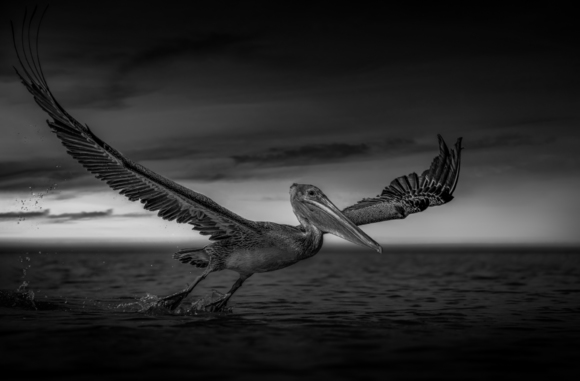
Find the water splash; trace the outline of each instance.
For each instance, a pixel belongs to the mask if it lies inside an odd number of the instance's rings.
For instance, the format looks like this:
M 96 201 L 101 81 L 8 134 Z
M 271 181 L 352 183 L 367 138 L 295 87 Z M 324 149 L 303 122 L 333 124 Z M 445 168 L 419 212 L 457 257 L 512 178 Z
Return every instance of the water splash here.
M 217 309 L 211 305 L 224 299 L 225 295 L 212 289 L 211 293 L 205 295 L 200 299 L 193 302 L 190 307 L 187 311 L 188 314 L 195 314 L 198 312 L 208 312 L 231 313 L 232 311 L 232 307 L 224 306 L 218 309 Z
M 27 272 L 32 266 L 31 262 L 30 264 L 31 258 L 28 256 L 24 257 L 20 256 L 20 261 L 23 265 L 22 272 L 22 277 L 20 277 L 24 280 L 27 274 Z M 28 252 L 25 254 L 28 255 Z
M 151 308 L 155 306 L 160 299 L 158 296 L 151 294 L 147 293 L 144 297 L 140 298 L 133 302 L 123 303 L 118 304 L 110 308 L 116 310 L 123 312 L 148 312 Z
M 137 312 L 155 315 L 165 315 L 169 314 L 176 315 L 197 315 L 201 313 L 231 313 L 233 308 L 225 306 L 219 309 L 211 305 L 223 299 L 225 295 L 212 289 L 212 292 L 203 296 L 199 299 L 193 301 L 189 307 L 183 307 L 181 306 L 174 310 L 171 310 L 159 304 L 164 298 L 149 293 L 133 302 L 117 304 L 113 309 L 125 312 Z
M 25 279 L 22 284 L 17 288 L 15 297 L 21 302 L 24 302 L 37 311 L 38 309 L 34 301 L 35 297 L 35 292 L 28 288 L 29 284 Z
M 29 198 L 17 199 L 15 200 L 17 204 L 19 204 L 22 215 L 16 219 L 17 224 L 23 223 L 27 220 L 26 216 L 38 217 L 42 215 L 39 213 L 43 210 L 42 199 L 57 189 L 58 184 L 55 183 L 40 191 L 34 191 L 34 188 L 31 186 L 28 187 L 30 196 Z

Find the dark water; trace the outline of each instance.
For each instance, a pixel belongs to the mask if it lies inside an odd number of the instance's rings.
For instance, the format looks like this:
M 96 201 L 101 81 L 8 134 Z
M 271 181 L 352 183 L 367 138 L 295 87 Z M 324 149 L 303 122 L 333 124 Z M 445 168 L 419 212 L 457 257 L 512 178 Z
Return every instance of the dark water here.
M 231 314 L 143 312 L 147 295 L 163 295 L 179 291 L 200 271 L 169 259 L 171 251 L 139 252 L 132 251 L 106 252 L 79 249 L 69 253 L 26 253 L 17 250 L 0 255 L 0 379 L 165 379 L 176 377 L 191 379 L 306 380 L 330 379 L 461 380 L 575 378 L 580 375 L 580 255 L 572 251 L 437 251 L 416 250 L 383 254 L 326 251 L 309 260 L 277 272 L 256 275 L 249 279 L 231 300 Z M 212 273 L 193 293 L 186 306 L 214 289 L 225 293 L 238 276 L 233 272 Z

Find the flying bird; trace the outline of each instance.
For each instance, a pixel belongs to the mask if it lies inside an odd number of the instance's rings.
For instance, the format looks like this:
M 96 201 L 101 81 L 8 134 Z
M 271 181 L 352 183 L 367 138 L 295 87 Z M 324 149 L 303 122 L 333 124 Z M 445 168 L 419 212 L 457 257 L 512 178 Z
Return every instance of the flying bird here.
M 38 35 L 44 12 L 40 18 L 33 47 L 31 28 L 36 8 L 27 23 L 26 13 L 19 42 L 12 27 L 14 46 L 20 65 L 20 71 L 15 67 L 17 75 L 42 109 L 49 115 L 48 126 L 66 148 L 68 153 L 90 172 L 131 201 L 140 201 L 146 210 L 158 212 L 158 216 L 166 220 L 189 225 L 213 242 L 202 248 L 183 249 L 174 254 L 174 259 L 205 269 L 186 289 L 160 299 L 157 305 L 172 310 L 176 309 L 198 284 L 211 273 L 227 269 L 239 272 L 239 278 L 222 298 L 206 306 L 207 311 L 221 311 L 239 287 L 253 274 L 281 269 L 316 255 L 322 246 L 324 234 L 329 233 L 380 252 L 382 247 L 357 226 L 401 218 L 452 201 L 460 170 L 461 137 L 455 144 L 455 148 L 450 150 L 439 134 L 439 154 L 432 162 L 431 166 L 420 175 L 414 173 L 396 178 L 377 197 L 366 198 L 340 211 L 318 187 L 307 184 L 291 184 L 289 192 L 292 209 L 299 222 L 298 226 L 248 220 L 221 206 L 206 196 L 178 184 L 129 159 L 101 139 L 86 125 L 81 124 L 60 105 L 49 87 L 43 72 L 38 53 Z

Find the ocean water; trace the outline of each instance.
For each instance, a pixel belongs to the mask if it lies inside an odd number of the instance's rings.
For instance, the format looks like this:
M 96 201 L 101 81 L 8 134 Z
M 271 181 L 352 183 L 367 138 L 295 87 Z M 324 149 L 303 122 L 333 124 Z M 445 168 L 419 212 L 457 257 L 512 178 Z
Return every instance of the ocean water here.
M 172 260 L 170 248 L 136 248 L 100 249 L 98 245 L 88 248 L 41 250 L 4 249 L 0 256 L 0 378 L 5 379 L 53 379 L 64 380 L 121 379 L 132 380 L 181 378 L 265 380 L 376 379 L 410 380 L 575 379 L 580 375 L 580 253 L 573 250 L 472 248 L 431 250 L 427 247 L 407 249 L 385 247 L 385 254 L 327 249 L 310 259 L 283 270 L 251 276 L 230 301 L 231 313 L 210 313 L 188 310 L 194 302 L 215 292 L 225 293 L 237 278 L 237 274 L 226 271 L 212 274 L 194 290 L 178 313 L 146 310 L 152 299 L 182 290 L 201 270 Z

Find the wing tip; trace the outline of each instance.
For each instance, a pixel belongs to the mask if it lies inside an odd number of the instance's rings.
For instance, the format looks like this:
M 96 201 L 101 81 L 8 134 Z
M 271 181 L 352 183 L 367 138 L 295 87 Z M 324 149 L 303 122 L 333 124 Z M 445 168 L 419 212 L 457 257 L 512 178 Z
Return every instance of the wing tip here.
M 442 135 L 438 133 L 439 153 L 433 160 L 430 167 L 419 177 L 414 173 L 396 178 L 387 186 L 382 191 L 376 198 L 366 198 L 344 209 L 344 211 L 348 212 L 385 202 L 391 203 L 398 200 L 406 203 L 413 209 L 412 213 L 423 211 L 432 206 L 444 205 L 454 199 L 453 194 L 457 186 L 461 161 L 462 137 L 457 139 L 453 149 L 449 149 Z

